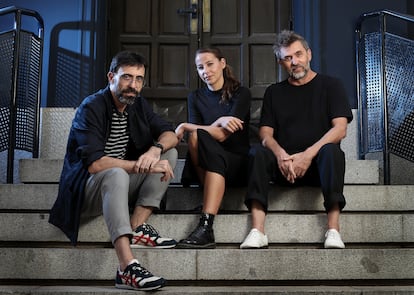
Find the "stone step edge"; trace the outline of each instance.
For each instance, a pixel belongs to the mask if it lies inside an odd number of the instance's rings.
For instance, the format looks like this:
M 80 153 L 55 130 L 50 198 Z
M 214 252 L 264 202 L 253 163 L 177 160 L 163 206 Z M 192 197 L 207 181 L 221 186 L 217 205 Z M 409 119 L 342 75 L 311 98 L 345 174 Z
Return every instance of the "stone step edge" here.
M 167 285 L 159 290 L 164 294 L 172 295 L 189 294 L 207 295 L 218 294 L 233 294 L 237 295 L 246 294 L 258 295 L 265 294 L 282 294 L 286 295 L 311 294 L 333 294 L 348 295 L 383 294 L 406 295 L 410 293 L 414 293 L 414 286 L 399 285 L 387 286 L 368 285 L 360 286 L 356 285 L 326 286 L 315 285 L 297 286 L 293 285 L 289 286 L 235 286 L 231 285 L 219 286 L 199 286 L 195 285 L 173 286 L 169 286 L 167 280 Z M 28 294 L 39 295 L 61 294 L 66 295 L 92 294 L 109 295 L 119 294 L 132 295 L 136 295 L 137 291 L 122 290 L 116 289 L 111 285 L 111 281 L 107 281 L 104 286 L 100 285 L 78 286 L 69 285 L 57 286 L 46 286 L 28 285 L 24 286 L 8 285 L 0 286 L 0 295 L 6 294 L 11 295 L 26 295 Z

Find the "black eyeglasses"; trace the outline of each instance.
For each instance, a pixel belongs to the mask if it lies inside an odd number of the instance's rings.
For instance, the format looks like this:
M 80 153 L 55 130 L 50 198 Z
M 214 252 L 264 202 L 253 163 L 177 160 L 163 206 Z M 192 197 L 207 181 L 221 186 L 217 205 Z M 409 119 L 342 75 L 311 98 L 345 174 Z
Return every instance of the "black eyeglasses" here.
M 142 84 L 143 85 L 145 84 L 145 80 L 143 76 L 138 76 L 134 77 L 133 75 L 127 74 L 122 74 L 120 77 L 123 81 L 128 83 L 129 84 L 134 81 L 138 84 Z

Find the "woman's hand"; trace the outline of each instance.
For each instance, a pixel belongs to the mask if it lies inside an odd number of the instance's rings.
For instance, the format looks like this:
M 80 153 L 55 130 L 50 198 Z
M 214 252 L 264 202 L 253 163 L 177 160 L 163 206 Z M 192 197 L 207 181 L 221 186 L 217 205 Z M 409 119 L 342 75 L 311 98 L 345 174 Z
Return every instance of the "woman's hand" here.
M 187 123 L 183 123 L 179 124 L 175 130 L 175 132 L 179 141 L 181 141 L 183 139 L 185 132 L 185 124 Z
M 226 130 L 231 133 L 233 133 L 239 130 L 242 130 L 243 128 L 244 121 L 239 119 L 239 118 L 231 116 L 225 116 L 221 117 L 214 122 L 213 125 L 217 126 L 222 127 Z

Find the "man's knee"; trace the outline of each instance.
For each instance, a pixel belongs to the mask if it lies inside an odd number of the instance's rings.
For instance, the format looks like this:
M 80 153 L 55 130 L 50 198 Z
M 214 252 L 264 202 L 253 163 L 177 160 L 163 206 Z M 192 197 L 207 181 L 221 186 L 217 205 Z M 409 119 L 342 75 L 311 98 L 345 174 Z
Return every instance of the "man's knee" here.
M 167 159 L 173 169 L 175 168 L 178 156 L 178 152 L 176 148 L 172 148 L 168 150 L 163 154 L 161 155 L 161 159 Z
M 249 151 L 249 170 L 252 169 L 258 169 L 260 170 L 265 169 L 267 172 L 269 168 L 273 166 L 276 160 L 276 159 L 272 151 L 266 148 L 259 144 L 256 144 L 251 147 Z
M 338 144 L 334 144 L 330 143 L 323 146 L 320 150 L 318 154 L 317 159 L 318 167 L 324 166 L 328 165 L 328 167 L 334 166 L 340 168 L 338 167 L 343 167 L 344 170 L 345 162 L 345 155 Z
M 343 155 L 343 151 L 341 149 L 339 144 L 329 143 L 322 146 L 319 152 L 320 155 L 328 155 L 339 156 Z
M 104 173 L 103 185 L 110 186 L 123 186 L 128 187 L 129 185 L 129 175 L 123 168 L 115 167 L 114 168 L 110 168 L 100 173 Z

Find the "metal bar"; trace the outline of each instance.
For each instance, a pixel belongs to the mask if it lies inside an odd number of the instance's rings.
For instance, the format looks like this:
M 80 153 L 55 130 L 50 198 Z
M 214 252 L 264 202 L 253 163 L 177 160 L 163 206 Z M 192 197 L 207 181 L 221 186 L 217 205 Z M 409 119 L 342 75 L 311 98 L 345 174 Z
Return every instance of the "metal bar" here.
M 392 16 L 406 21 L 413 22 L 414 22 L 414 17 L 410 15 L 405 14 L 396 12 L 389 10 L 382 10 L 382 14 L 385 16 Z
M 398 18 L 399 19 L 411 22 L 414 22 L 414 17 L 410 15 L 400 13 L 389 10 L 382 10 L 378 11 L 372 12 L 362 14 L 357 21 L 356 30 L 360 31 L 362 26 L 362 24 L 366 19 L 371 18 L 378 17 L 383 15 L 386 16 L 386 15 Z
M 191 9 L 192 11 L 190 21 L 190 28 L 191 34 L 198 34 L 199 22 L 198 1 L 196 0 L 191 0 Z
M 43 33 L 44 29 L 45 28 L 41 27 L 41 32 L 39 38 L 40 46 L 39 59 L 40 57 L 39 64 L 39 73 L 37 81 L 37 90 L 38 88 L 37 95 L 36 116 L 35 137 L 33 145 L 33 158 L 37 158 L 39 157 L 40 141 L 40 116 L 41 94 L 41 89 L 43 61 Z M 39 26 L 40 28 L 40 23 Z
M 202 21 L 203 23 L 202 28 L 203 26 L 203 32 L 206 33 L 210 33 L 211 29 L 211 4 L 210 0 L 203 0 L 203 14 L 202 12 L 203 17 Z
M 363 106 L 361 90 L 361 84 L 360 86 L 361 80 L 359 70 L 360 57 L 359 53 L 359 49 L 361 37 L 361 31 L 356 29 L 355 34 L 355 41 L 356 47 L 355 45 L 356 67 L 356 79 L 357 83 L 356 88 L 357 93 L 358 113 L 358 123 L 357 121 L 358 127 L 358 155 L 360 159 L 365 159 L 365 153 L 363 153 L 363 148 L 362 146 L 364 141 L 363 140 L 363 122 L 362 118 L 363 110 L 362 112 Z
M 18 13 L 21 15 L 26 15 L 31 16 L 37 19 L 38 23 L 38 37 L 43 39 L 44 31 L 44 23 L 43 19 L 38 12 L 32 10 L 26 9 L 18 8 L 14 6 L 11 6 L 0 9 L 0 16 L 12 13 Z
M 20 34 L 19 34 L 21 27 L 21 13 L 18 9 L 15 14 L 14 25 L 15 32 L 14 41 L 13 55 L 14 57 L 13 61 L 12 76 L 12 84 L 10 100 L 9 129 L 8 159 L 7 166 L 7 183 L 13 183 L 14 175 L 14 170 L 15 136 L 16 118 L 17 108 L 16 104 L 17 92 L 17 87 L 18 69 L 19 63 L 20 41 Z
M 385 46 L 386 18 L 386 14 L 381 14 L 380 21 L 380 29 L 381 51 L 381 80 L 382 88 L 383 112 L 383 119 L 384 141 L 383 154 L 384 180 L 384 184 L 390 184 L 390 160 L 388 138 L 388 132 L 389 134 L 388 125 L 388 110 L 387 87 L 386 75 L 385 62 Z

